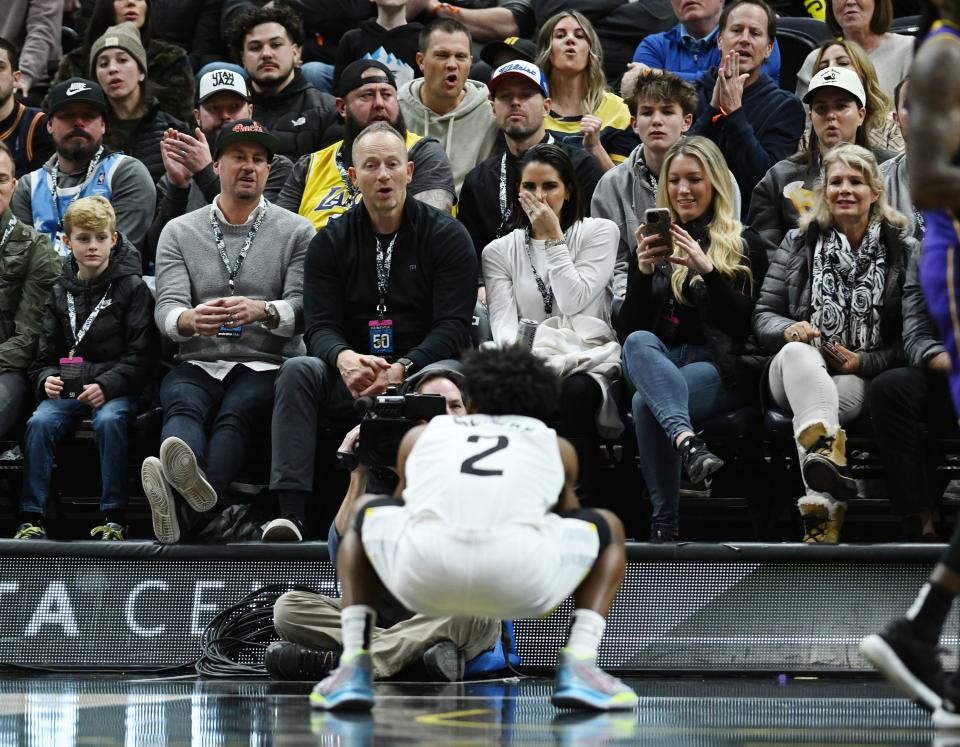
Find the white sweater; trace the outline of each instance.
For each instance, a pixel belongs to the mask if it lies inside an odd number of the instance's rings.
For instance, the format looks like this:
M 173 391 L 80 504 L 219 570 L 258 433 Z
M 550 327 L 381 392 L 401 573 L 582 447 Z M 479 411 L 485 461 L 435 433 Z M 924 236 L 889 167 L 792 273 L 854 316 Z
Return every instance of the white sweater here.
M 891 33 L 869 56 L 876 70 L 880 88 L 892 98 L 897 85 L 909 72 L 913 55 L 914 37 Z M 819 48 L 809 53 L 797 75 L 796 95 L 802 99 L 808 89 L 810 81 L 814 73 L 814 66 Z
M 578 317 L 595 317 L 610 326 L 613 295 L 613 278 L 620 231 L 614 222 L 603 218 L 585 218 L 565 231 L 567 244 L 545 249 L 543 240 L 533 240 L 531 255 L 539 275 L 554 294 L 553 312 L 547 313 L 533 273 L 525 246 L 527 234 L 519 229 L 488 244 L 481 255 L 492 334 L 497 346 L 516 341 L 520 318 L 541 322 L 551 317 L 564 315 L 574 320 Z M 618 366 L 592 370 L 588 373 L 601 387 L 603 402 L 596 418 L 601 437 L 616 438 L 623 429 L 612 390 L 615 381 L 621 377 Z M 619 344 L 615 354 L 619 360 Z
M 547 314 L 533 274 L 525 247 L 525 232 L 519 229 L 488 244 L 482 254 L 483 275 L 486 286 L 491 329 L 495 343 L 499 345 L 515 341 L 521 317 L 543 322 L 548 317 L 562 314 L 569 316 L 584 315 L 598 318 L 610 324 L 613 293 L 613 275 L 620 233 L 614 221 L 600 218 L 585 218 L 566 230 L 567 244 L 545 250 L 543 240 L 532 240 L 532 256 L 537 272 L 554 294 L 553 314 Z

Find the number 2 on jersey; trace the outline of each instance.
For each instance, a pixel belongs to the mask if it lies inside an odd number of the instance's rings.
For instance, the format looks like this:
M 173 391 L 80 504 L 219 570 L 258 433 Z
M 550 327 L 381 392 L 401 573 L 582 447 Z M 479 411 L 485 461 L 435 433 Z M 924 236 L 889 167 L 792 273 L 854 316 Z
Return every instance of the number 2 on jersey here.
M 477 443 L 482 439 L 488 439 L 496 438 L 497 441 L 495 445 L 463 461 L 460 469 L 461 473 L 479 476 L 499 476 L 503 474 L 503 470 L 495 469 L 486 469 L 476 466 L 479 461 L 491 456 L 496 452 L 505 449 L 508 445 L 508 438 L 505 436 L 486 436 L 472 435 L 467 438 L 468 443 Z

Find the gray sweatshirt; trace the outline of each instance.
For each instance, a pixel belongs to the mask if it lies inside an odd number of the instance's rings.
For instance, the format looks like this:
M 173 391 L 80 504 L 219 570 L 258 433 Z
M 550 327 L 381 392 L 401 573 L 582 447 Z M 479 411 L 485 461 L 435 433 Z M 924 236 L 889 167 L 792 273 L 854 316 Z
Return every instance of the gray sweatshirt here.
M 63 11 L 63 0 L 3 0 L 0 16 L 0 36 L 13 44 L 20 52 L 20 62 L 19 67 L 22 78 L 29 87 L 47 80 L 47 63 L 51 60 L 57 60 L 61 55 L 61 31 Z
M 425 80 L 416 79 L 401 87 L 398 98 L 407 129 L 424 137 L 434 137 L 442 144 L 452 167 L 456 191 L 458 196 L 466 174 L 473 168 L 492 154 L 499 131 L 488 98 L 488 90 L 485 84 L 471 80 L 466 81 L 464 98 L 455 109 L 444 115 L 439 115 L 424 105 L 421 100 L 420 92 Z
M 206 301 L 229 296 L 228 273 L 216 248 L 210 218 L 214 205 L 191 212 L 168 223 L 161 234 L 157 251 L 155 322 L 165 336 L 180 344 L 177 360 L 214 361 L 257 361 L 278 364 L 287 358 L 305 353 L 301 336 L 303 328 L 302 296 L 303 266 L 307 248 L 315 233 L 310 221 L 274 205 L 270 205 L 237 277 L 233 294 L 259 300 L 277 301 L 282 321 L 276 330 L 267 330 L 258 323 L 245 325 L 241 337 L 182 336 L 176 330 L 176 320 L 182 312 Z M 234 267 L 249 230 L 260 209 L 253 211 L 245 224 L 233 225 L 217 218 L 224 236 L 225 250 L 230 263 Z

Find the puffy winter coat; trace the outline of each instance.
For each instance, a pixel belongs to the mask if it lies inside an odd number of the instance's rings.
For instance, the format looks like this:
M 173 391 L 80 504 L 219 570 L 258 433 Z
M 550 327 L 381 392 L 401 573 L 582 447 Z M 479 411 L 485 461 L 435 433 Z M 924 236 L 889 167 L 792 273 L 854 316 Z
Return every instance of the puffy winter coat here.
M 101 276 L 89 281 L 77 278 L 77 265 L 72 256 L 64 259 L 62 273 L 51 290 L 45 309 L 38 351 L 29 374 L 39 400 L 45 398 L 44 381 L 48 376 L 58 376 L 60 372 L 59 359 L 69 355 L 75 339 L 68 315 L 67 291 L 74 296 L 78 330 L 105 294 L 109 291 L 109 302 L 101 311 L 76 349 L 75 354 L 83 358 L 83 384 L 100 384 L 107 400 L 126 395 L 142 395 L 155 369 L 159 351 L 159 336 L 153 320 L 153 296 L 141 276 L 141 261 L 137 250 L 121 235 L 111 252 L 108 268 Z
M 813 222 L 804 233 L 794 228 L 787 234 L 768 269 L 753 315 L 753 328 L 761 348 L 768 354 L 775 354 L 785 345 L 784 330 L 796 321 L 809 321 L 812 313 L 812 283 L 814 251 L 821 234 L 821 228 Z M 880 328 L 883 347 L 868 351 L 857 351 L 860 361 L 859 375 L 869 378 L 889 368 L 902 363 L 902 296 L 910 253 L 919 251 L 919 243 L 885 221 L 881 227 L 881 241 L 886 252 L 886 274 Z
M 184 133 L 191 134 L 186 124 L 161 109 L 159 101 L 154 97 L 150 102 L 146 112 L 133 132 L 127 133 L 112 126 L 112 117 L 108 116 L 104 142 L 112 151 L 125 153 L 138 159 L 146 166 L 155 184 L 159 181 L 165 172 L 160 149 L 160 145 L 167 129 L 172 128 Z

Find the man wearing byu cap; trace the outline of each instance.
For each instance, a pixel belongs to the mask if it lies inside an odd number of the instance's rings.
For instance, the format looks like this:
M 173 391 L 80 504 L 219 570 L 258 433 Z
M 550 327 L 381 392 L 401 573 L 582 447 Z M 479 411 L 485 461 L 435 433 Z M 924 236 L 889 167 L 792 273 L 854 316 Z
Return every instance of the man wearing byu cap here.
M 69 78 L 51 90 L 47 126 L 57 151 L 43 166 L 19 179 L 10 207 L 16 216 L 50 238 L 51 243 L 62 257 L 71 253 L 63 240 L 63 217 L 70 204 L 79 197 L 99 195 L 110 201 L 116 214 L 117 228 L 135 246 L 140 247 L 153 218 L 156 194 L 152 178 L 144 165 L 135 158 L 107 151 L 103 145 L 107 104 L 103 91 L 96 83 L 80 78 Z
M 152 261 L 156 252 L 156 245 L 163 227 L 174 218 L 210 204 L 220 191 L 220 179 L 214 169 L 211 146 L 220 127 L 227 123 L 252 117 L 252 106 L 246 82 L 241 75 L 227 68 L 210 69 L 199 80 L 197 106 L 193 114 L 198 126 L 192 136 L 174 129 L 168 130 L 160 147 L 166 172 L 157 185 L 157 213 L 142 251 L 145 261 Z M 272 159 L 263 197 L 274 202 L 293 168 L 292 161 L 280 154 L 275 154 Z
M 161 543 L 176 543 L 192 527 L 184 526 L 180 516 L 190 515 L 193 530 L 199 529 L 188 511 L 177 512 L 176 501 L 198 513 L 211 511 L 244 464 L 254 438 L 269 429 L 275 381 L 281 362 L 304 352 L 301 334 L 303 328 L 302 293 L 304 256 L 315 231 L 308 221 L 265 201 L 262 195 L 279 141 L 257 121 L 243 118 L 221 126 L 213 155 L 222 190 L 210 205 L 172 220 L 162 231 L 157 249 L 155 322 L 165 337 L 179 346 L 176 368 L 165 376 L 159 393 L 164 416 L 159 456 L 144 460 L 141 475 L 145 494 L 151 504 L 154 532 Z
M 454 180 L 450 163 L 440 144 L 434 138 L 423 138 L 407 130 L 398 103 L 396 82 L 392 72 L 381 62 L 363 58 L 350 64 L 340 74 L 336 104 L 344 123 L 344 139 L 298 160 L 277 201 L 278 204 L 309 219 L 318 230 L 354 206 L 360 199 L 360 193 L 351 182 L 347 172 L 352 163 L 352 145 L 356 136 L 370 124 L 380 121 L 387 122 L 402 136 L 414 169 L 408 191 L 411 196 L 444 212 L 449 212 L 454 202 Z
M 500 66 L 494 71 L 488 84 L 489 94 L 495 120 L 506 141 L 506 150 L 481 162 L 467 174 L 461 191 L 458 215 L 470 234 L 478 258 L 487 244 L 509 231 L 510 207 L 514 203 L 517 177 L 515 164 L 531 146 L 545 142 L 554 142 L 552 136 L 546 133 L 543 122 L 551 106 L 546 78 L 539 67 L 523 59 L 517 59 Z M 560 143 L 571 158 L 577 179 L 583 190 L 584 205 L 588 205 L 601 174 L 597 161 L 584 149 Z

